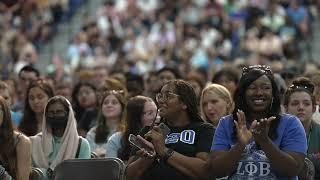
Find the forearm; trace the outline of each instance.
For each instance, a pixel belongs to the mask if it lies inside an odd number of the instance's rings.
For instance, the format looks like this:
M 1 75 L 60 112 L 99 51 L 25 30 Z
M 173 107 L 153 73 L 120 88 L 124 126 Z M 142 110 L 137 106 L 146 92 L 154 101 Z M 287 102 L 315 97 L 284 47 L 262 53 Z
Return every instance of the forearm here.
M 276 170 L 279 173 L 284 176 L 295 176 L 298 174 L 302 167 L 298 159 L 296 159 L 289 154 L 281 150 L 276 146 L 274 145 L 272 141 L 268 138 L 268 140 L 264 142 L 259 144 L 264 152 L 265 152 L 267 156 L 271 163 L 272 168 Z
M 228 175 L 236 169 L 238 161 L 240 160 L 241 156 L 242 153 L 245 147 L 245 146 L 238 143 L 239 144 L 234 145 L 229 151 L 223 152 L 219 152 L 215 155 L 216 154 L 212 154 L 213 157 L 210 158 L 210 171 L 213 176 L 219 177 L 223 177 Z
M 175 151 L 171 157 L 167 160 L 167 164 L 171 165 L 173 167 L 182 173 L 186 175 L 195 179 L 199 179 L 204 178 L 208 176 L 208 172 L 206 166 L 206 161 L 203 159 L 196 157 L 189 157 L 181 154 Z M 206 155 L 206 158 L 208 158 L 208 155 Z
M 126 169 L 126 175 L 127 179 L 138 180 L 142 175 L 152 164 L 154 160 L 148 159 L 148 160 L 140 158 L 131 163 L 129 161 L 129 163 Z

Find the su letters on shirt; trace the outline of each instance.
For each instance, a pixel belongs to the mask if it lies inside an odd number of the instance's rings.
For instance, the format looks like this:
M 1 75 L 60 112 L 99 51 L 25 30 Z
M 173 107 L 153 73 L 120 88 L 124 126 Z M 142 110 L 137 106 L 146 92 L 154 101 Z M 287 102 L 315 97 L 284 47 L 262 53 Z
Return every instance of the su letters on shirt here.
M 195 138 L 195 131 L 193 130 L 185 130 L 180 133 L 172 133 L 168 135 L 165 141 L 165 144 L 169 144 L 176 143 L 180 140 L 181 142 L 189 144 L 194 144 Z

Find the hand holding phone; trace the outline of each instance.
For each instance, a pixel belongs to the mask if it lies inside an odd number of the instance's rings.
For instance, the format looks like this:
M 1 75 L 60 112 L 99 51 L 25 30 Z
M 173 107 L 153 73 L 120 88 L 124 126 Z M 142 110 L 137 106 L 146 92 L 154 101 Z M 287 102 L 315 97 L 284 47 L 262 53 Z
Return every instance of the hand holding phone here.
M 141 140 L 144 138 L 140 137 L 140 138 L 132 134 L 130 134 L 128 139 L 131 145 L 134 147 L 138 148 L 139 150 L 144 149 L 146 152 L 147 150 L 148 155 L 153 156 L 155 152 L 153 147 L 151 143 L 150 144 L 146 144 L 149 143 L 145 140 L 146 141 Z
M 170 129 L 166 124 L 162 123 L 161 124 L 160 122 L 159 127 L 161 130 L 164 137 L 166 138 L 168 134 L 169 134 L 171 130 Z

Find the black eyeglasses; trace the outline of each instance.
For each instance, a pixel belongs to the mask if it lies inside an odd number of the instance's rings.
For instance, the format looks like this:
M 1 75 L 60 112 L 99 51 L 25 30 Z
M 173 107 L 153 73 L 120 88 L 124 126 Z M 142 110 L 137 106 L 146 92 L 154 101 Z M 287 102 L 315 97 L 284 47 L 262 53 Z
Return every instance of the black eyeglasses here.
M 262 65 L 251 65 L 253 66 L 243 67 L 242 71 L 242 75 L 245 75 L 246 74 L 252 70 L 257 69 L 255 70 L 259 70 L 266 74 L 270 74 L 270 75 L 272 74 L 272 70 L 271 70 L 270 66 Z
M 304 85 L 295 85 L 293 84 L 289 86 L 288 90 L 291 91 L 298 89 L 304 89 L 308 91 L 312 94 L 313 94 L 314 88 L 314 86 L 310 84 Z
M 156 96 L 156 100 L 157 102 L 162 101 L 166 101 L 173 98 L 173 97 L 177 97 L 180 96 L 176 94 L 171 92 L 164 92 L 162 93 L 157 93 Z

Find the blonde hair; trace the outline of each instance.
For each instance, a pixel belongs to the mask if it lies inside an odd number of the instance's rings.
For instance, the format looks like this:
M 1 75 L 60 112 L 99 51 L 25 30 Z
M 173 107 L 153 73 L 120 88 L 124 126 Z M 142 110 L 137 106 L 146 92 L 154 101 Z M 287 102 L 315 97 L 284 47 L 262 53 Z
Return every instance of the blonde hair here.
M 208 92 L 216 94 L 223 100 L 227 103 L 227 114 L 225 115 L 232 113 L 234 107 L 234 103 L 231 94 L 228 89 L 223 86 L 222 85 L 213 83 L 214 84 L 208 84 L 203 90 L 201 94 L 200 103 L 200 107 L 202 118 L 206 121 L 207 121 L 206 114 L 205 116 L 203 105 L 203 101 L 204 95 L 207 91 Z

